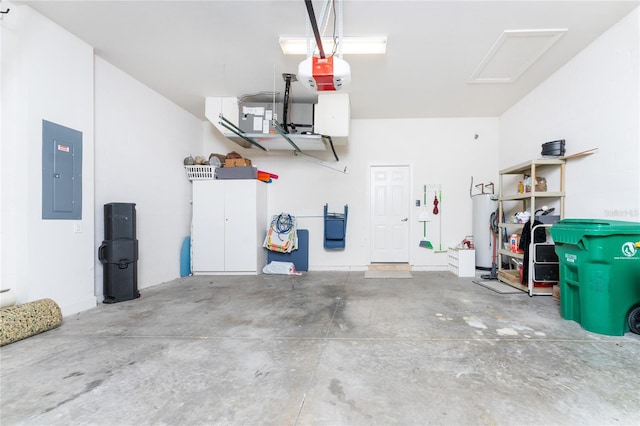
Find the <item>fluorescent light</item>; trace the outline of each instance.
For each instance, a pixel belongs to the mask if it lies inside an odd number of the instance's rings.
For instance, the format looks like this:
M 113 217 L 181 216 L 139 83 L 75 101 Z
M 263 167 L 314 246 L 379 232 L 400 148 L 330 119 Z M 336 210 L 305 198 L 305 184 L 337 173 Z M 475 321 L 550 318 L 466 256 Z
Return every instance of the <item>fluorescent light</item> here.
M 386 54 L 386 36 L 376 36 L 374 37 L 342 37 L 342 53 L 347 55 L 352 54 Z M 279 40 L 281 48 L 284 54 L 291 55 L 307 55 L 307 37 L 284 37 L 280 36 Z M 325 53 L 329 53 L 333 51 L 333 39 L 329 37 L 323 37 L 322 43 Z

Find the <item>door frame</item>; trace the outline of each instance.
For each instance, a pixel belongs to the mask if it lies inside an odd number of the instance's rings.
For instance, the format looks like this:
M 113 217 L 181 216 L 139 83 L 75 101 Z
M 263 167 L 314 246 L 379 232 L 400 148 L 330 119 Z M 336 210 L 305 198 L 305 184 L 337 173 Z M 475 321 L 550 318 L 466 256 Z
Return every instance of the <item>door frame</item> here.
M 375 168 L 379 168 L 402 167 L 406 168 L 408 175 L 406 191 L 407 189 L 407 216 L 409 219 L 408 223 L 407 254 L 406 261 L 396 262 L 398 261 L 377 261 L 374 263 L 411 263 L 411 246 L 412 224 L 411 193 L 411 188 L 413 188 L 413 176 L 411 164 L 407 163 L 384 164 L 378 163 L 373 163 L 368 166 L 369 171 L 368 176 L 368 188 L 369 194 L 368 198 L 369 210 L 368 220 L 369 248 L 368 252 L 369 258 L 369 264 L 372 264 L 372 256 L 374 240 L 372 221 L 372 210 L 373 206 L 372 191 L 372 170 Z

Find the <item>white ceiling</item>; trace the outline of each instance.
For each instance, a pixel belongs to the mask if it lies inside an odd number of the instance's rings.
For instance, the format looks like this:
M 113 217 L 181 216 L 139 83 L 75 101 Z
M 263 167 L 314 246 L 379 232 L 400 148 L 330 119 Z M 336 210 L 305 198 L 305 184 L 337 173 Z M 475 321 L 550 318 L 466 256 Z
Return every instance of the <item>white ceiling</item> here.
M 639 1 L 415 1 L 366 1 L 344 0 L 344 36 L 387 35 L 387 55 L 381 56 L 344 55 L 351 67 L 352 83 L 345 91 L 350 93 L 352 118 L 394 118 L 498 116 L 530 91 L 638 5 Z M 284 91 L 283 73 L 297 73 L 297 66 L 304 56 L 284 57 L 277 42 L 281 35 L 305 35 L 306 8 L 303 0 L 257 1 L 48 1 L 16 1 L 12 3 L 29 5 L 94 47 L 97 54 L 200 118 L 204 118 L 204 99 L 208 96 L 240 96 L 262 91 Z M 560 40 L 513 83 L 469 84 L 467 80 L 504 30 L 559 29 L 569 29 Z M 292 85 L 291 94 L 295 101 L 312 99 L 314 94 L 297 82 Z M 313 1 L 318 16 L 322 1 Z

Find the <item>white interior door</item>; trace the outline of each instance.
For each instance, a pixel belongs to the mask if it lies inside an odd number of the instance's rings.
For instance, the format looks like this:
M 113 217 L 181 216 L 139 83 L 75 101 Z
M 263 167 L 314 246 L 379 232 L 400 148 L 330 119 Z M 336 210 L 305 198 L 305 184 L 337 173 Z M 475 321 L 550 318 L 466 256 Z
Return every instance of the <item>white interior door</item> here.
M 410 183 L 409 166 L 372 166 L 371 173 L 371 262 L 409 262 L 409 215 L 410 211 L 409 194 Z

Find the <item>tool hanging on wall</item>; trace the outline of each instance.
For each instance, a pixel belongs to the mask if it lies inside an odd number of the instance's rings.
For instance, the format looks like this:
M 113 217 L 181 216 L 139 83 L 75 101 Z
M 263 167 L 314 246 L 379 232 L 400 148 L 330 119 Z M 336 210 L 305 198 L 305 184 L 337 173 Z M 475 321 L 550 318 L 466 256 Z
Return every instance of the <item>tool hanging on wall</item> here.
M 428 210 L 426 210 L 426 205 L 427 197 L 426 195 L 427 191 L 427 187 L 425 184 L 423 187 L 423 205 L 424 211 L 420 213 L 419 221 L 423 222 L 423 237 L 419 244 L 419 247 L 425 247 L 423 248 L 433 249 L 433 246 L 431 242 L 427 240 L 426 235 L 426 224 L 428 217 Z
M 443 253 L 447 252 L 447 250 L 443 250 L 442 245 L 442 224 L 443 216 L 441 212 L 442 212 L 442 192 L 441 187 L 438 191 L 439 195 L 434 202 L 435 206 L 434 210 L 434 214 L 437 214 L 436 209 L 437 211 L 437 205 L 440 204 L 440 208 L 439 229 L 439 246 L 438 250 L 434 250 L 435 253 Z
M 434 203 L 433 214 L 436 215 L 439 213 L 438 204 L 439 204 L 437 192 L 436 192 L 434 196 Z

